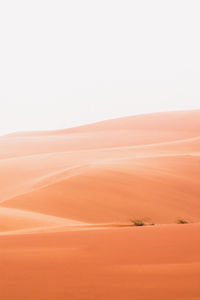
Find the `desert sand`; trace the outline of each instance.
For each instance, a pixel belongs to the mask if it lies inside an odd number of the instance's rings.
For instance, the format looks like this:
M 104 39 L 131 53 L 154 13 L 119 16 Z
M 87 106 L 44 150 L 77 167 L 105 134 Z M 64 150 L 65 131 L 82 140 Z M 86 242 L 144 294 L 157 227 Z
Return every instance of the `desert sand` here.
M 200 275 L 200 117 L 200 111 L 170 112 L 121 118 L 64 130 L 44 132 L 21 132 L 0 137 L 0 299 L 4 300 L 45 299 L 49 300 L 58 299 L 126 299 L 200 299 L 199 279 Z M 133 227 L 130 219 L 140 219 L 149 224 L 154 222 L 155 226 Z M 177 224 L 178 219 L 187 220 L 189 224 Z

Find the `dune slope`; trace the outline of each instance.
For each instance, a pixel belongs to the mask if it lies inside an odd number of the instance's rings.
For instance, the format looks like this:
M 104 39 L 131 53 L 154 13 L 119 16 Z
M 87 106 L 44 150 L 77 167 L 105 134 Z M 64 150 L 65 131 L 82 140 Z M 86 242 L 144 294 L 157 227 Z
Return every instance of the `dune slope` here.
M 128 222 L 132 218 L 142 218 L 158 223 L 174 223 L 178 219 L 183 218 L 189 221 L 200 221 L 199 210 L 200 212 L 200 204 L 199 200 L 200 194 L 199 186 L 200 170 L 199 166 L 200 162 L 200 156 L 164 156 L 158 157 L 126 160 L 86 167 L 79 173 L 53 184 L 51 183 L 44 187 L 6 201 L 1 204 L 2 206 L 18 208 L 55 216 L 75 219 L 90 223 L 115 222 Z
M 195 300 L 200 299 L 199 279 L 200 275 L 200 161 L 200 111 L 192 111 L 161 113 L 116 119 L 70 129 L 45 132 L 28 132 L 11 134 L 0 138 L 0 269 L 2 275 L 0 279 L 0 300 L 27 299 L 52 300 L 56 299 L 115 300 L 143 299 L 158 300 Z M 142 219 L 148 223 L 155 222 L 155 226 L 138 228 L 131 226 L 130 218 Z M 191 224 L 181 225 L 175 224 L 178 219 L 188 220 Z
M 191 221 L 199 221 L 199 195 L 200 161 L 199 157 L 200 151 L 200 111 L 190 111 L 188 112 L 174 112 L 131 117 L 113 120 L 62 131 L 35 133 L 21 133 L 0 138 L 1 147 L 0 154 L 0 206 L 31 211 L 44 214 L 95 223 L 104 222 L 128 222 L 131 217 L 152 219 L 156 223 L 173 223 L 179 218 L 186 218 Z

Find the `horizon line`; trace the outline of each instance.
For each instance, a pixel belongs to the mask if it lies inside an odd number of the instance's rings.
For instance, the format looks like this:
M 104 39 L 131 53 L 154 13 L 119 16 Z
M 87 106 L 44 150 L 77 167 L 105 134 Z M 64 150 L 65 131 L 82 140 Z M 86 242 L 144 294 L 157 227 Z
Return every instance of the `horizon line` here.
M 186 109 L 168 110 L 162 111 L 148 112 L 131 114 L 123 115 L 118 117 L 114 117 L 106 119 L 104 119 L 92 122 L 79 124 L 71 127 L 46 129 L 41 129 L 21 130 L 11 131 L 7 133 L 3 134 L 0 134 L 0 138 L 3 137 L 8 137 L 13 135 L 29 133 L 42 133 L 53 132 L 70 130 L 86 126 L 93 125 L 109 121 L 132 117 L 150 115 L 154 115 L 168 113 L 176 113 L 185 112 L 200 111 L 200 108 L 196 108 L 192 109 Z

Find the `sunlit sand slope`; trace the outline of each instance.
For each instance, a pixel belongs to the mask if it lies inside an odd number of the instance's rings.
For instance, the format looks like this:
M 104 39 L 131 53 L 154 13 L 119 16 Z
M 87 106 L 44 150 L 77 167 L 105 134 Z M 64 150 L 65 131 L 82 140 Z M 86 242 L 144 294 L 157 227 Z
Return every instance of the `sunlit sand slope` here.
M 118 119 L 61 131 L 34 133 L 23 133 L 0 137 L 0 207 L 38 213 L 54 217 L 72 219 L 78 221 L 93 223 L 129 222 L 130 218 L 141 218 L 158 223 L 175 223 L 180 217 L 195 222 L 200 220 L 199 214 L 200 208 L 199 200 L 200 194 L 199 184 L 200 172 L 200 111 L 191 111 L 187 112 L 175 112 L 147 115 Z
M 51 182 L 47 186 L 6 201 L 1 205 L 39 212 L 45 214 L 70 218 L 87 222 L 97 223 L 102 222 L 129 222 L 129 218 L 140 218 L 158 223 L 174 223 L 178 219 L 183 218 L 189 221 L 200 221 L 200 204 L 199 200 L 200 196 L 199 182 L 200 174 L 200 156 L 184 156 L 166 156 L 117 161 L 86 167 L 79 173 L 53 184 Z
M 87 224 L 77 221 L 64 218 L 55 217 L 37 213 L 27 211 L 4 207 L 0 207 L 0 235 L 5 234 L 12 233 L 14 234 L 28 232 L 47 231 L 52 230 L 56 228 L 62 228 L 68 226 L 72 227 L 77 226 L 83 226 Z

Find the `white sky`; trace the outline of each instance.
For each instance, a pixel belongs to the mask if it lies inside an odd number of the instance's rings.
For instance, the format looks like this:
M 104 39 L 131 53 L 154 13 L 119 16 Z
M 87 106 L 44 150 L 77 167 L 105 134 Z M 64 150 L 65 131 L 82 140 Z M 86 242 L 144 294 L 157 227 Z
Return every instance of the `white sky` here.
M 150 0 L 100 0 L 63 0 L 33 0 L 0 0 L 0 134 L 22 130 L 31 130 L 64 128 L 86 123 L 122 116 L 159 111 L 193 109 L 200 108 L 200 40 L 199 36 L 200 28 L 200 0 Z

